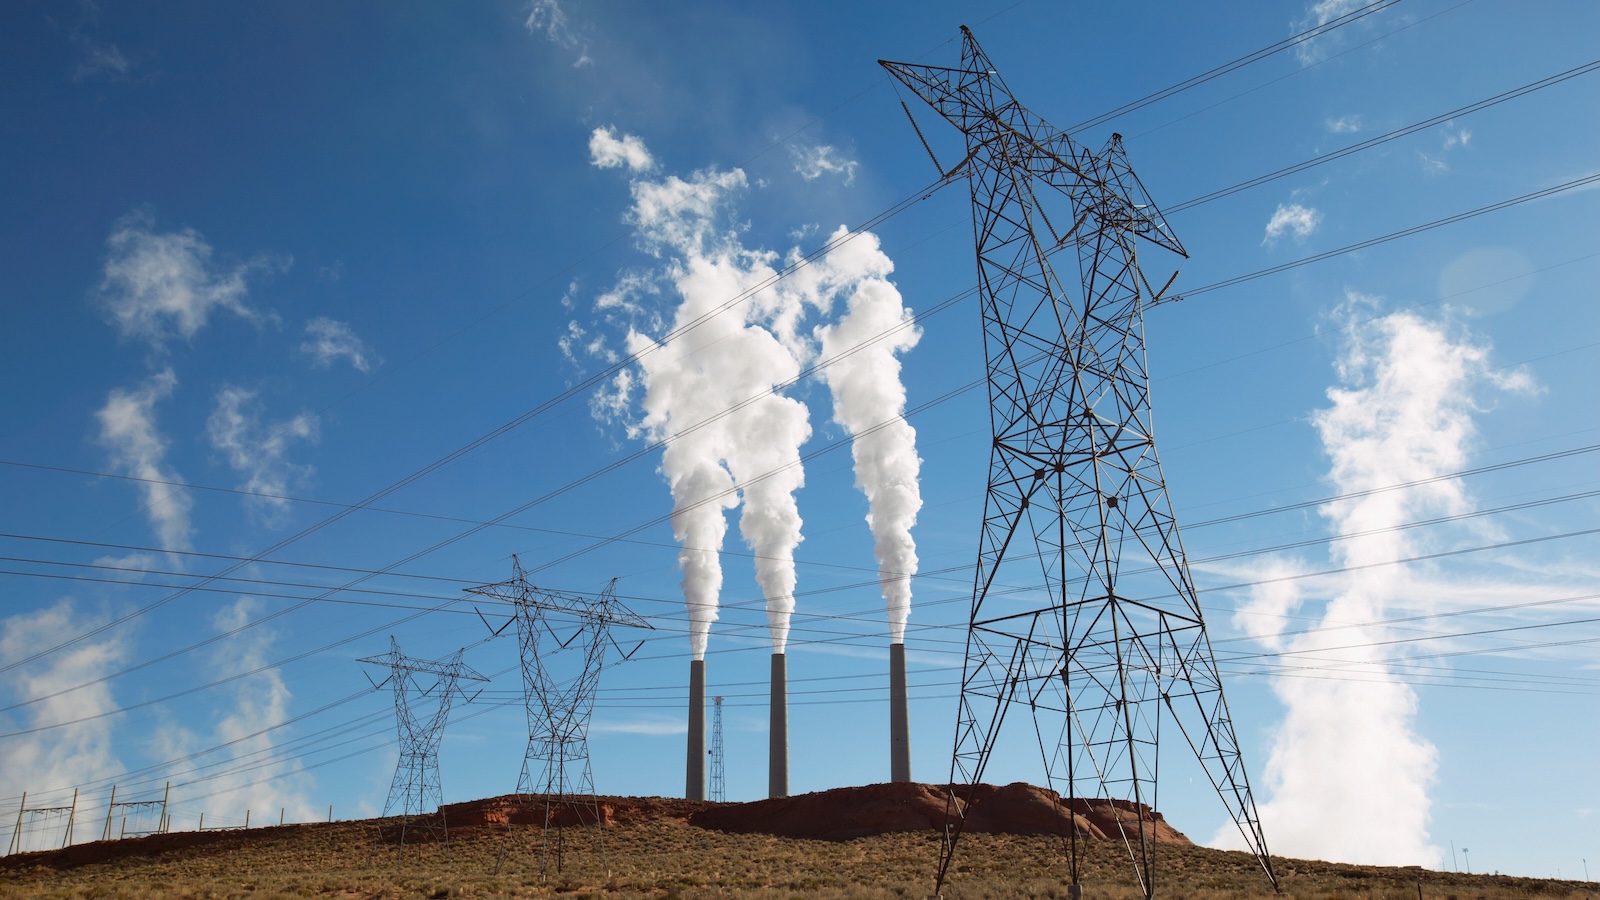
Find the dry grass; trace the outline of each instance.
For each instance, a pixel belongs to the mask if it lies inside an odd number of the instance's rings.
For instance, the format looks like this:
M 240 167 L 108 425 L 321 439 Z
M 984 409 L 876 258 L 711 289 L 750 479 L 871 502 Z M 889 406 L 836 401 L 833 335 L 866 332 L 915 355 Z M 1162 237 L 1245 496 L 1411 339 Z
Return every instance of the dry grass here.
M 562 869 L 543 878 L 537 829 L 518 826 L 510 834 L 499 828 L 456 829 L 449 844 L 408 847 L 403 856 L 375 841 L 364 823 L 289 826 L 251 831 L 133 840 L 0 860 L 0 896 L 55 898 L 186 898 L 285 897 L 396 898 L 432 897 L 781 898 L 921 898 L 930 892 L 938 844 L 933 834 L 892 834 L 840 843 L 709 832 L 666 820 L 607 829 L 604 867 L 593 830 L 568 829 Z M 1600 900 L 1600 893 L 1581 883 L 1279 860 L 1284 896 L 1296 900 L 1412 900 L 1420 895 L 1427 900 L 1497 900 L 1548 898 Z M 945 898 L 1066 898 L 1062 845 L 1050 838 L 976 834 L 964 837 Z M 1197 848 L 1162 847 L 1160 896 L 1211 899 L 1275 897 L 1269 884 L 1248 855 Z M 1115 844 L 1098 843 L 1088 847 L 1083 866 L 1086 898 L 1140 898 L 1141 894 Z

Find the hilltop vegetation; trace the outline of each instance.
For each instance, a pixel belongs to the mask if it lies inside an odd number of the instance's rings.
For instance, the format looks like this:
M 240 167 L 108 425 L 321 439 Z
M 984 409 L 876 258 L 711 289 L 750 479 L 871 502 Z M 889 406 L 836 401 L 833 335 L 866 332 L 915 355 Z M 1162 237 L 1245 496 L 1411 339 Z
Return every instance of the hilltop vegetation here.
M 438 898 L 604 897 L 609 898 L 922 898 L 931 891 L 939 838 L 931 831 L 892 833 L 835 841 L 716 831 L 690 825 L 685 814 L 625 818 L 603 831 L 578 826 L 555 831 L 546 845 L 535 825 L 484 824 L 450 828 L 448 842 L 398 847 L 385 841 L 383 823 L 373 821 L 281 826 L 243 831 L 174 834 L 80 845 L 64 850 L 19 855 L 0 860 L 0 896 L 54 898 L 233 898 L 237 897 Z M 1414 900 L 1600 899 L 1592 884 L 1279 859 L 1283 896 L 1297 900 Z M 943 892 L 946 898 L 1065 898 L 1063 841 L 1055 836 L 975 833 L 963 837 L 955 869 Z M 1159 896 L 1178 898 L 1270 898 L 1276 895 L 1251 856 L 1176 843 L 1160 845 Z M 1085 897 L 1130 899 L 1141 896 L 1118 843 L 1098 840 L 1084 843 Z M 664 801 L 663 809 L 682 811 L 683 801 Z

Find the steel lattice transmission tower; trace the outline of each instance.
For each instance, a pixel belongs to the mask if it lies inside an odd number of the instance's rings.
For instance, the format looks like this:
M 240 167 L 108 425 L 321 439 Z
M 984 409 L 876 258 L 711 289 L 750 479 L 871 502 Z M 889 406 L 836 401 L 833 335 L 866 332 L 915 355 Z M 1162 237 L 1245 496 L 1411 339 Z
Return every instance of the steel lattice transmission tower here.
M 438 753 L 445 725 L 454 699 L 463 695 L 458 683 L 463 679 L 482 682 L 489 680 L 462 662 L 464 648 L 443 660 L 431 661 L 405 657 L 393 636 L 389 654 L 364 658 L 359 662 L 387 667 L 391 672 L 377 687 L 391 686 L 393 694 L 400 750 L 397 765 L 383 813 L 386 818 L 397 811 L 402 818 L 397 841 L 403 847 L 415 817 L 423 817 L 439 809 L 443 802 Z M 427 839 L 447 839 L 446 823 L 441 819 L 437 822 L 417 825 L 427 832 Z M 418 675 L 432 677 L 425 687 Z
M 711 759 L 711 773 L 710 800 L 718 802 L 726 801 L 722 703 L 724 698 L 717 695 L 714 699 L 714 711 L 712 735 L 712 746 L 709 752 Z
M 615 647 L 625 660 L 643 643 L 624 653 L 610 634 L 614 625 L 654 630 L 615 598 L 615 579 L 597 596 L 543 589 L 529 582 L 518 557 L 512 556 L 514 577 L 496 584 L 470 588 L 468 592 L 510 603 L 517 628 L 529 737 L 517 787 L 518 795 L 538 795 L 543 799 L 541 873 L 546 872 L 552 849 L 559 872 L 565 847 L 561 827 L 568 816 L 583 824 L 600 824 L 601 814 L 594 784 L 586 734 L 608 649 Z M 557 829 L 554 846 L 547 832 Z M 600 845 L 603 860 L 603 836 Z
M 1074 805 L 1079 798 L 1102 797 L 1134 804 L 1120 834 L 1146 897 L 1155 895 L 1155 838 L 1147 812 L 1156 806 L 1157 747 L 1164 718 L 1182 732 L 1270 880 L 1276 882 L 1153 441 L 1142 309 L 1160 297 L 1138 267 L 1135 239 L 1187 255 L 1129 165 L 1118 134 L 1099 152 L 1091 151 L 1020 104 L 965 26 L 960 67 L 947 68 L 880 61 L 882 65 L 964 135 L 967 155 L 948 175 L 965 166 L 973 213 L 993 439 L 952 765 L 953 784 L 980 783 L 1008 710 L 1018 703 L 1031 711 L 1049 785 Z M 939 884 L 948 872 L 966 805 L 951 789 L 949 836 L 940 855 Z M 1079 892 L 1077 828 L 1070 844 L 1070 879 Z M 1077 266 L 1064 283 L 1052 264 L 1058 251 Z

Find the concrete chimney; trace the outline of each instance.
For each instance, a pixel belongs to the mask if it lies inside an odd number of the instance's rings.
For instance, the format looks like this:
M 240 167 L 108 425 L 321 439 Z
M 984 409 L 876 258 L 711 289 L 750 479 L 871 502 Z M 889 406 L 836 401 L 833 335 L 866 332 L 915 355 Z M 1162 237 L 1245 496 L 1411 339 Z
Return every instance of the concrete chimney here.
M 911 782 L 911 761 L 909 737 L 908 706 L 905 643 L 891 643 L 890 648 L 890 729 L 891 782 Z
M 686 798 L 690 800 L 704 800 L 706 796 L 705 769 L 706 758 L 705 735 L 705 662 L 699 658 L 690 661 L 690 676 L 686 773 Z
M 773 653 L 771 668 L 769 790 L 769 798 L 780 798 L 789 796 L 786 684 L 786 658 L 784 653 Z

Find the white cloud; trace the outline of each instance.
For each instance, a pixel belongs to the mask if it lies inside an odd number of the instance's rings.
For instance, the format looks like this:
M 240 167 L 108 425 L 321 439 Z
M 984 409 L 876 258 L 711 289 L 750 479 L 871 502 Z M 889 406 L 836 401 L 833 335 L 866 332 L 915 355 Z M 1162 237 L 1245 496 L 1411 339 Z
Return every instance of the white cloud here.
M 306 338 L 300 346 L 300 352 L 311 355 L 313 367 L 328 368 L 339 359 L 346 359 L 358 371 L 365 373 L 382 364 L 382 359 L 345 323 L 325 317 L 316 317 L 307 322 L 305 328 Z
M 1334 134 L 1355 133 L 1362 129 L 1361 117 L 1357 115 L 1349 115 L 1336 118 L 1329 118 L 1324 121 L 1324 126 L 1327 131 Z
M 262 257 L 228 269 L 212 264 L 212 247 L 192 228 L 163 234 L 155 232 L 149 215 L 135 212 L 119 220 L 108 239 L 108 257 L 99 291 L 100 301 L 123 337 L 142 338 L 158 349 L 174 336 L 189 340 L 204 326 L 215 310 L 224 310 L 257 323 L 267 318 L 246 304 L 246 276 L 253 271 L 274 265 Z
M 1299 33 L 1322 25 L 1353 12 L 1367 4 L 1368 0 L 1315 0 L 1302 18 L 1291 23 L 1292 33 Z M 1344 43 L 1351 26 L 1345 26 L 1295 45 L 1295 55 L 1304 67 L 1315 64 L 1334 54 Z M 1359 27 L 1367 28 L 1372 16 L 1359 20 Z
M 1315 232 L 1323 217 L 1321 211 L 1296 203 L 1286 205 L 1280 204 L 1275 211 L 1265 229 L 1264 245 L 1272 244 L 1285 234 L 1292 234 L 1296 240 L 1303 240 Z
M 837 149 L 829 145 L 817 145 L 803 148 L 790 144 L 789 149 L 794 162 L 794 171 L 807 181 L 815 180 L 825 174 L 834 174 L 841 175 L 845 184 L 851 184 L 858 166 L 857 161 L 843 157 Z
M 195 731 L 171 723 L 162 729 L 158 751 L 163 759 L 193 758 L 170 773 L 174 782 L 183 783 L 202 766 L 206 768 L 191 788 L 174 790 L 173 804 L 183 807 L 186 815 L 209 811 L 209 819 L 242 819 L 244 809 L 252 810 L 263 819 L 279 808 L 289 823 L 320 820 L 319 810 L 308 800 L 313 783 L 299 761 L 285 757 L 280 750 L 292 698 L 278 668 L 266 668 L 233 683 L 231 702 L 220 708 L 204 741 Z M 266 667 L 276 634 L 269 629 L 250 625 L 260 612 L 260 601 L 242 596 L 210 617 L 210 624 L 218 633 L 240 632 L 226 637 L 209 659 L 211 677 L 228 678 Z M 194 799 L 187 795 L 199 787 L 205 795 Z M 220 749 L 196 754 L 204 745 Z
M 584 344 L 583 340 L 587 333 L 585 329 L 576 321 L 572 319 L 557 342 L 559 348 L 566 359 L 570 362 L 577 364 L 578 360 L 573 348 Z
M 603 312 L 616 310 L 636 315 L 644 310 L 638 300 L 647 295 L 658 294 L 660 289 L 656 278 L 647 272 L 631 271 L 621 275 L 615 285 L 609 290 L 599 295 L 595 301 L 595 309 Z
M 77 41 L 82 55 L 72 77 L 80 81 L 98 77 L 117 79 L 128 74 L 132 68 L 132 63 L 122 51 L 114 44 L 100 46 L 80 36 Z
M 542 32 L 550 42 L 574 51 L 578 54 L 573 67 L 581 67 L 594 62 L 588 53 L 588 41 L 576 33 L 569 23 L 567 16 L 556 0 L 533 0 L 529 14 L 524 24 L 529 32 L 535 34 Z
M 121 638 L 110 636 L 96 642 L 82 642 L 13 671 L 0 681 L 0 691 L 20 702 L 87 685 L 29 706 L 26 718 L 19 722 L 2 722 L 7 726 L 37 727 L 89 717 L 99 717 L 31 734 L 12 737 L 0 743 L 0 795 L 16 796 L 26 789 L 33 801 L 67 803 L 73 786 L 114 777 L 125 770 L 115 754 L 111 731 L 119 707 L 106 682 L 94 683 L 126 658 Z M 72 600 L 63 598 L 50 607 L 0 620 L 0 664 L 9 664 L 94 624 L 77 617 Z M 79 826 L 78 838 L 93 830 Z
M 278 669 L 272 668 L 256 673 L 236 683 L 234 704 L 216 725 L 217 744 L 227 744 L 235 759 L 250 761 L 253 770 L 222 778 L 220 783 L 207 784 L 212 791 L 229 791 L 236 798 L 232 805 L 258 809 L 286 808 L 286 814 L 303 822 L 317 814 L 306 796 L 310 776 L 304 774 L 298 761 L 281 758 L 275 744 L 276 727 L 288 720 L 291 695 Z M 257 627 L 247 636 L 232 636 L 215 656 L 217 675 L 224 677 L 260 668 L 267 664 L 269 650 L 276 636 L 270 630 Z M 258 611 L 258 601 L 242 596 L 235 604 L 220 611 L 213 618 L 214 627 L 224 632 L 244 627 Z
M 1419 151 L 1418 155 L 1425 175 L 1433 176 L 1448 173 L 1451 168 L 1445 157 L 1457 148 L 1468 146 L 1473 134 L 1465 129 L 1446 130 L 1437 155 Z
M 631 134 L 623 134 L 619 139 L 613 127 L 598 127 L 592 132 L 588 146 L 592 164 L 600 168 L 624 167 L 633 172 L 647 171 L 655 168 L 655 162 L 641 138 Z
M 155 424 L 154 405 L 169 396 L 176 387 L 177 379 L 170 367 L 150 378 L 136 390 L 112 389 L 106 404 L 95 414 L 100 426 L 99 442 L 109 451 L 113 469 L 140 479 L 141 504 L 164 550 L 190 550 L 192 499 L 184 489 L 171 483 L 180 481 L 179 475 L 163 466 L 168 443 Z
M 291 419 L 263 425 L 256 392 L 230 386 L 218 391 L 216 408 L 207 421 L 207 433 L 212 447 L 225 454 L 231 469 L 246 477 L 240 489 L 267 495 L 284 495 L 295 484 L 303 482 L 312 471 L 310 466 L 292 464 L 285 458 L 289 445 L 294 440 L 316 441 L 318 428 L 317 416 L 302 414 Z M 266 524 L 277 524 L 288 511 L 289 501 L 279 496 L 252 496 L 245 499 L 246 508 L 258 513 Z

